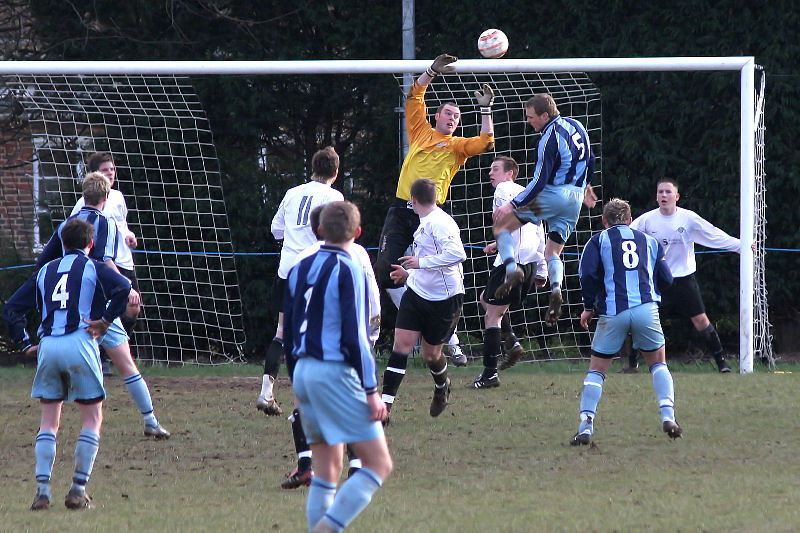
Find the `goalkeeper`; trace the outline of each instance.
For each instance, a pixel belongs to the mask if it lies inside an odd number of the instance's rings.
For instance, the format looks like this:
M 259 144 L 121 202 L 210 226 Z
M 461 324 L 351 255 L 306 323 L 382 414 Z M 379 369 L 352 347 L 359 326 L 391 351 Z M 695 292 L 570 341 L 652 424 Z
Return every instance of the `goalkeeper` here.
M 430 178 L 436 185 L 436 205 L 442 205 L 447 198 L 451 182 L 455 174 L 468 158 L 486 152 L 494 147 L 494 131 L 491 111 L 494 95 L 492 88 L 484 83 L 481 91 L 474 91 L 481 115 L 481 128 L 479 136 L 467 138 L 453 135 L 461 120 L 461 109 L 453 102 L 446 102 L 439 106 L 434 116 L 435 126 L 431 127 L 427 119 L 424 96 L 429 85 L 438 74 L 451 72 L 456 58 L 444 53 L 436 58 L 430 67 L 418 77 L 408 93 L 405 107 L 409 149 L 402 166 L 396 191 L 396 197 L 387 213 L 379 242 L 379 251 L 374 265 L 377 282 L 381 288 L 390 290 L 398 288 L 390 277 L 392 267 L 413 242 L 415 232 L 419 225 L 419 216 L 411 209 L 410 194 L 411 184 L 421 178 Z M 399 287 L 400 294 L 389 292 L 396 306 L 403 289 Z

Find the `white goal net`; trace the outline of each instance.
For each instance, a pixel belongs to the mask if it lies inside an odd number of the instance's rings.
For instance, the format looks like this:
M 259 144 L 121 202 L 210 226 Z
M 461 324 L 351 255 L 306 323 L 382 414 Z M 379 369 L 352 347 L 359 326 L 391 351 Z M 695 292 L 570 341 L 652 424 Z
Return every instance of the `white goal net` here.
M 40 221 L 42 241 L 69 215 L 81 193 L 81 184 L 86 172 L 84 161 L 96 150 L 113 154 L 117 170 L 117 186 L 124 195 L 129 209 L 128 223 L 136 231 L 140 247 L 133 253 L 144 306 L 132 338 L 133 354 L 140 360 L 170 363 L 209 363 L 241 360 L 244 338 L 240 295 L 217 158 L 212 133 L 204 112 L 188 78 L 172 76 L 35 75 L 2 77 L 3 86 L 30 125 L 34 155 L 32 180 L 42 217 Z
M 77 198 L 84 171 L 80 163 L 90 151 L 110 151 L 117 160 L 119 187 L 129 202 L 131 226 L 139 229 L 142 245 L 135 258 L 145 304 L 142 323 L 134 339 L 139 359 L 180 363 L 241 360 L 243 339 L 241 302 L 213 138 L 207 119 L 186 75 L 270 75 L 371 74 L 394 75 L 405 72 L 422 72 L 430 61 L 371 60 L 367 61 L 93 62 L 0 62 L 1 79 L 30 119 L 35 152 L 34 183 L 53 223 L 63 220 Z M 616 58 L 517 60 L 460 60 L 455 65 L 455 74 L 438 77 L 425 98 L 430 109 L 443 100 L 455 100 L 464 110 L 460 135 L 476 135 L 480 127 L 471 92 L 487 81 L 498 92 L 493 111 L 496 135 L 495 152 L 470 159 L 451 186 L 448 206 L 462 230 L 469 257 L 464 269 L 468 294 L 459 332 L 462 342 L 478 356 L 483 324 L 478 297 L 485 284 L 492 261 L 481 250 L 491 238 L 491 189 L 487 174 L 492 158 L 498 154 L 513 156 L 522 166 L 519 182 L 525 184 L 535 157 L 538 136 L 525 129 L 523 102 L 536 91 L 551 92 L 563 114 L 578 119 L 587 127 L 598 162 L 592 184 L 603 199 L 601 107 L 600 93 L 585 73 L 633 71 L 732 71 L 740 75 L 741 171 L 741 238 L 754 237 L 762 251 L 754 259 L 749 249 L 742 251 L 740 265 L 740 344 L 741 372 L 751 372 L 754 355 L 773 365 L 763 260 L 765 219 L 763 85 L 756 112 L 752 57 L 720 57 L 716 58 Z M 582 307 L 576 266 L 583 243 L 600 228 L 602 203 L 590 210 L 583 206 L 578 228 L 565 247 L 565 306 L 557 328 L 545 328 L 542 318 L 546 294 L 532 294 L 521 308 L 512 310 L 512 324 L 519 337 L 527 339 L 528 359 L 560 359 L 587 356 L 591 338 L 576 323 Z
M 773 370 L 777 366 L 772 347 L 771 325 L 769 319 L 765 271 L 766 218 L 767 208 L 765 200 L 766 194 L 766 182 L 764 142 L 765 128 L 764 108 L 765 102 L 765 72 L 761 69 L 759 79 L 755 110 L 755 133 L 754 137 L 755 158 L 754 209 L 755 226 L 754 231 L 754 241 L 757 246 L 754 264 L 754 357 Z

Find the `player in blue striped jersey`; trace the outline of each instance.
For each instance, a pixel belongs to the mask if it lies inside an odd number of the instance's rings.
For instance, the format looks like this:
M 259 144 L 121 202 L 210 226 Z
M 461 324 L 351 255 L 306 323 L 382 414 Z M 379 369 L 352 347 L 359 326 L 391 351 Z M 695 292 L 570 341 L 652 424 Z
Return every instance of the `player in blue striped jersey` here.
M 42 253 L 37 260 L 35 272 L 11 297 L 4 306 L 3 317 L 9 327 L 9 331 L 24 353 L 32 344 L 25 328 L 26 324 L 25 314 L 34 307 L 35 277 L 44 264 L 63 256 L 65 252 L 61 238 L 61 232 L 67 221 L 76 218 L 87 221 L 94 226 L 97 244 L 90 252 L 92 259 L 105 263 L 116 270 L 113 260 L 116 252 L 116 228 L 101 212 L 110 185 L 107 179 L 99 173 L 87 175 L 83 185 L 84 191 L 93 199 L 92 203 L 85 207 L 77 214 L 62 222 L 46 244 Z
M 37 491 L 31 510 L 42 510 L 50 507 L 50 478 L 55 458 L 56 440 L 64 401 L 75 401 L 80 407 L 82 427 L 75 450 L 75 468 L 72 484 L 64 504 L 72 510 L 91 507 L 91 499 L 85 491 L 97 452 L 102 421 L 102 403 L 105 396 L 98 346 L 95 339 L 106 332 L 110 324 L 122 314 L 127 305 L 131 282 L 104 264 L 94 261 L 87 256 L 93 242 L 94 227 L 81 219 L 71 219 L 62 228 L 62 241 L 67 251 L 63 257 L 43 265 L 36 277 L 36 305 L 42 312 L 37 369 L 33 382 L 31 397 L 41 399 L 41 421 L 35 444 Z
M 515 263 L 513 232 L 527 222 L 538 224 L 547 221 L 547 240 L 544 253 L 551 285 L 550 301 L 545 323 L 555 327 L 559 316 L 562 299 L 560 287 L 563 279 L 563 265 L 560 256 L 566 242 L 576 226 L 582 202 L 593 208 L 596 198 L 589 184 L 594 172 L 595 158 L 586 129 L 578 120 L 561 116 L 553 98 L 548 94 L 541 93 L 533 96 L 525 103 L 526 121 L 541 135 L 537 150 L 537 159 L 533 175 L 527 187 L 508 203 L 493 212 L 494 232 L 497 243 L 497 250 L 506 268 L 505 282 L 497 288 L 495 295 L 497 299 L 504 299 L 511 290 L 524 279 L 524 271 Z
M 345 528 L 366 506 L 393 468 L 381 422 L 388 414 L 378 391 L 377 368 L 368 337 L 368 308 L 366 304 L 363 269 L 350 258 L 349 248 L 360 233 L 360 216 L 354 203 L 340 201 L 327 204 L 321 214 L 321 226 L 326 242 L 317 253 L 302 260 L 289 271 L 284 298 L 284 350 L 295 395 L 302 417 L 302 425 L 314 457 L 314 476 L 311 481 L 306 510 L 310 530 L 339 531 Z M 337 493 L 337 484 L 340 477 L 345 443 L 350 444 L 362 461 L 362 468 L 348 478 Z
M 35 273 L 9 298 L 3 309 L 3 318 L 12 337 L 18 345 L 21 351 L 25 352 L 33 346 L 26 330 L 27 322 L 25 316 L 34 306 L 35 282 L 36 275 L 44 264 L 63 256 L 65 251 L 62 244 L 61 233 L 66 223 L 70 220 L 76 218 L 89 222 L 95 228 L 96 244 L 90 252 L 90 258 L 104 262 L 115 270 L 114 260 L 116 252 L 116 225 L 112 223 L 101 213 L 110 185 L 106 177 L 98 173 L 89 173 L 83 182 L 84 196 L 88 195 L 89 200 L 79 213 L 68 218 L 57 228 L 37 260 Z
M 116 226 L 101 213 L 111 185 L 108 179 L 100 173 L 88 173 L 83 184 L 83 196 L 85 205 L 78 214 L 69 218 L 61 224 L 37 262 L 37 273 L 41 266 L 51 260 L 62 256 L 63 248 L 60 236 L 66 224 L 71 220 L 84 220 L 91 224 L 100 246 L 90 251 L 90 257 L 105 264 L 118 273 L 114 260 L 116 249 L 113 245 Z M 169 439 L 170 433 L 160 423 L 155 415 L 152 400 L 148 386 L 132 358 L 128 337 L 120 320 L 117 320 L 100 340 L 100 344 L 107 353 L 123 378 L 127 389 L 139 409 L 144 421 L 144 434 L 158 439 Z M 21 351 L 27 353 L 35 352 L 35 348 L 26 330 L 26 313 L 35 307 L 35 273 L 18 289 L 6 303 L 3 309 L 3 318 L 13 339 L 18 345 Z M 139 293 L 132 289 L 129 293 L 128 310 L 133 302 L 140 304 Z
M 83 187 L 91 199 L 87 201 L 84 193 L 84 200 L 85 204 L 76 214 L 69 217 L 59 226 L 46 245 L 36 264 L 38 270 L 44 264 L 62 256 L 66 251 L 62 241 L 61 233 L 66 223 L 73 218 L 87 221 L 95 228 L 95 244 L 90 253 L 90 257 L 101 262 L 106 262 L 113 270 L 118 271 L 114 261 L 118 244 L 117 241 L 118 237 L 116 224 L 108 219 L 102 212 L 110 187 L 110 183 L 107 178 L 98 172 L 86 174 Z
M 604 382 L 614 356 L 620 349 L 629 332 L 632 336 L 634 348 L 641 350 L 650 369 L 662 419 L 662 429 L 673 439 L 682 436 L 682 430 L 675 420 L 673 379 L 665 360 L 664 338 L 658 314 L 659 287 L 672 284 L 672 276 L 665 260 L 663 248 L 655 239 L 630 227 L 631 213 L 629 203 L 619 199 L 613 199 L 604 206 L 602 221 L 606 229 L 592 237 L 585 246 L 580 260 L 579 275 L 585 308 L 579 320 L 586 330 L 596 311 L 601 317 L 594 335 L 589 370 L 584 380 L 580 403 L 580 423 L 578 431 L 569 442 L 574 445 L 589 444 L 594 431 L 594 421 Z

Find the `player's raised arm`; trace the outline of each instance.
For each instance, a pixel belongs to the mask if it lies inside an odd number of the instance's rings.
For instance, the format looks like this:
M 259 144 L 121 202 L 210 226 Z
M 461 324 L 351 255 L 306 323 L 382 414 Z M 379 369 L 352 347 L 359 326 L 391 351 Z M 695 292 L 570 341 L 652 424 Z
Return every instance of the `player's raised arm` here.
M 486 134 L 493 135 L 492 105 L 494 104 L 495 95 L 492 87 L 487 84 L 483 84 L 482 90 L 476 90 L 474 94 L 477 103 L 480 109 L 481 119 L 481 133 Z
M 430 83 L 437 75 L 447 73 L 453 72 L 454 68 L 451 64 L 458 60 L 456 57 L 448 54 L 440 54 L 434 61 L 428 69 L 419 76 L 417 80 L 417 84 L 423 87 L 427 87 Z

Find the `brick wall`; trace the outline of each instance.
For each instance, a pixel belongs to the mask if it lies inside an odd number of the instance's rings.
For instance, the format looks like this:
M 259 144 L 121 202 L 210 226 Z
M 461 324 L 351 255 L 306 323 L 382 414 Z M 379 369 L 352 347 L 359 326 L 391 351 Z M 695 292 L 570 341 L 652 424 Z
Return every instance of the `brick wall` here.
M 0 253 L 5 254 L 15 250 L 21 259 L 29 259 L 33 257 L 35 211 L 32 174 L 33 170 L 32 159 L 33 149 L 30 132 L 21 132 L 12 139 L 4 139 L 0 144 Z

